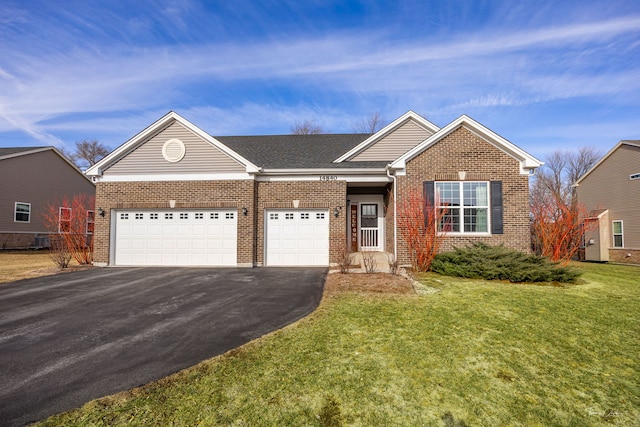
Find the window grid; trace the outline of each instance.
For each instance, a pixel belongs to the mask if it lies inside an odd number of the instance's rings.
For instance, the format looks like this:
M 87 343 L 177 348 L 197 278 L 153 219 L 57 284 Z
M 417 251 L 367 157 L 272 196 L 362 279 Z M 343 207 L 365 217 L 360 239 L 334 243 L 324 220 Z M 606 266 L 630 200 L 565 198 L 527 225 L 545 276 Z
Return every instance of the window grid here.
M 309 219 L 310 217 L 309 213 L 301 213 L 300 216 L 301 219 Z
M 179 216 L 180 219 L 188 219 L 188 213 L 180 213 Z
M 277 220 L 279 216 L 278 213 L 270 213 L 269 218 L 271 220 Z
M 16 202 L 14 209 L 14 222 L 30 222 L 31 204 L 22 202 Z
M 624 248 L 623 229 L 623 220 L 617 220 L 612 222 L 613 240 L 613 248 Z
M 164 216 L 165 219 L 173 219 L 173 213 L 165 213 Z
M 210 219 L 217 219 L 219 218 L 219 214 L 217 213 L 210 213 Z
M 194 216 L 195 214 L 195 219 L 202 219 L 204 218 L 204 214 L 202 213 L 195 213 Z
M 87 211 L 86 226 L 86 233 L 88 234 L 92 234 L 94 233 L 95 225 L 95 213 L 92 209 Z
M 144 214 L 142 213 L 135 213 L 135 219 L 138 220 L 144 219 Z
M 129 219 L 129 214 L 127 213 L 121 213 L 120 215 L 120 219 L 125 220 Z
M 436 182 L 436 193 L 438 196 L 438 208 L 440 212 L 441 218 L 439 226 L 439 230 L 446 232 L 463 233 L 487 233 L 489 230 L 488 221 L 489 207 L 488 186 L 488 182 Z
M 225 214 L 225 219 L 234 219 L 235 215 L 233 214 L 235 213 L 229 212 Z
M 59 207 L 59 232 L 63 233 L 67 233 L 71 231 L 71 225 L 72 209 L 65 207 Z
M 149 218 L 153 220 L 154 219 L 158 219 L 158 213 L 150 213 L 150 214 Z
M 294 214 L 292 213 L 286 213 L 285 215 L 285 219 L 290 220 L 290 219 L 294 219 Z
M 325 218 L 325 214 L 323 213 L 316 213 L 316 219 L 323 219 Z

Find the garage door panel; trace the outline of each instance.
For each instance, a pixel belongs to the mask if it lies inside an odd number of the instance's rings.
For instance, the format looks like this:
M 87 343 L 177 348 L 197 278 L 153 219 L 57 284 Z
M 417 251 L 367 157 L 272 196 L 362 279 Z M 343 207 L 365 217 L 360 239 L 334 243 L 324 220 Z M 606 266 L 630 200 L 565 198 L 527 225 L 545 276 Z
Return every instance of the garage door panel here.
M 266 265 L 275 266 L 292 266 L 299 265 L 310 266 L 314 265 L 325 266 L 329 264 L 329 218 L 327 210 L 311 209 L 302 209 L 300 210 L 269 210 L 265 212 L 266 233 L 265 242 L 265 259 Z
M 142 211 L 128 210 L 118 211 L 115 216 L 114 259 L 115 265 L 201 266 L 237 266 L 237 216 L 234 210 L 217 209 L 215 210 L 187 211 L 174 210 L 170 212 L 162 211 Z

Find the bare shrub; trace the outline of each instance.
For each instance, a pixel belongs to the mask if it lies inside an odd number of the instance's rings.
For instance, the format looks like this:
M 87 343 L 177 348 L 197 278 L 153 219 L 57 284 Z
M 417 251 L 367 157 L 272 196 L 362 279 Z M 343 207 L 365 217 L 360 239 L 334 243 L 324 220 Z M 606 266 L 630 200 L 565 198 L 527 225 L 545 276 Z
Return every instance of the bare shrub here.
M 352 264 L 353 260 L 353 254 L 345 247 L 339 252 L 338 257 L 338 263 L 340 270 L 340 274 L 345 274 L 349 272 L 349 268 Z
M 363 251 L 361 252 L 362 258 L 362 263 L 366 274 L 367 273 L 375 273 L 376 269 L 376 264 L 375 260 L 376 256 L 376 252 L 374 251 Z
M 69 264 L 72 257 L 71 253 L 68 249 L 67 245 L 64 239 L 61 235 L 50 235 L 50 244 L 49 257 L 58 267 L 62 269 L 67 268 Z

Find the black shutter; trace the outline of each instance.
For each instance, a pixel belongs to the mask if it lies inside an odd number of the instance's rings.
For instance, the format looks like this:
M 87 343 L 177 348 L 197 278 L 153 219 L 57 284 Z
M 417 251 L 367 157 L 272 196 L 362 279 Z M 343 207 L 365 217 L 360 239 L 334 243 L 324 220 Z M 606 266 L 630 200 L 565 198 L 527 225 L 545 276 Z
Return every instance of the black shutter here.
M 491 234 L 503 234 L 503 208 L 502 185 L 502 181 L 490 181 L 491 203 Z
M 435 186 L 434 181 L 426 181 L 423 183 L 424 189 L 424 198 L 426 206 L 434 207 L 435 199 Z

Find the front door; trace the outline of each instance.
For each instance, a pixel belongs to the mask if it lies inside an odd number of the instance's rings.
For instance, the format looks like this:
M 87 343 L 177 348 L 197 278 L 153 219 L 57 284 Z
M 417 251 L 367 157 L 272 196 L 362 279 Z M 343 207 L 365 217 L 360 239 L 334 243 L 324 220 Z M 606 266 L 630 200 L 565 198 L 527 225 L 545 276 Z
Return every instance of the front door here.
M 349 245 L 352 252 L 361 251 L 380 251 L 384 250 L 384 233 L 383 226 L 384 222 L 383 213 L 383 195 L 348 195 L 350 204 L 349 211 Z
M 360 203 L 360 246 L 361 250 L 378 250 L 379 246 L 378 208 L 378 203 Z

